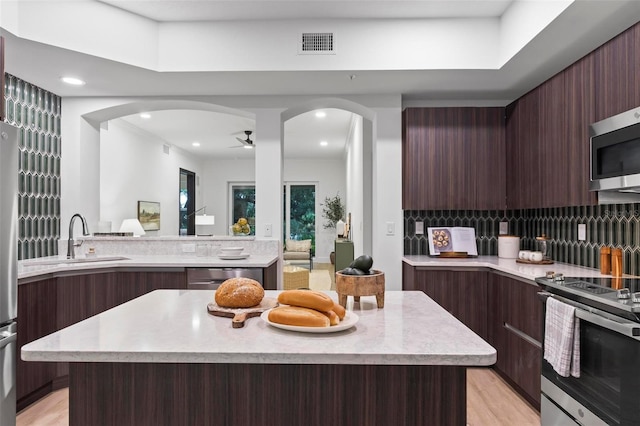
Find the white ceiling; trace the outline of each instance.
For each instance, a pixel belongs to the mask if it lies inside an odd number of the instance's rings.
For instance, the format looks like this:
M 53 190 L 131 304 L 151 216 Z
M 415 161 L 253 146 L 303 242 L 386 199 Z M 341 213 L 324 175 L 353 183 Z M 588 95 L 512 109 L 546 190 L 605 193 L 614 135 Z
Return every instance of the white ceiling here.
M 401 18 L 405 19 L 461 17 L 500 17 L 513 0 L 390 0 L 385 1 L 355 0 L 284 0 L 277 1 L 257 0 L 145 0 L 141 1 L 119 0 L 99 0 L 103 2 L 159 22 L 181 21 L 262 20 L 303 19 L 378 19 Z
M 17 33 L 36 34 L 28 37 L 16 35 L 1 25 L 0 32 L 5 38 L 5 64 L 8 72 L 64 97 L 85 96 L 194 96 L 200 95 L 233 96 L 309 95 L 322 96 L 401 95 L 404 106 L 461 104 L 466 105 L 506 105 L 609 39 L 640 20 L 640 0 L 437 0 L 280 0 L 44 0 L 0 0 L 0 22 L 14 14 L 16 5 L 33 8 L 11 28 Z M 499 68 L 448 69 L 435 67 L 428 69 L 394 68 L 394 64 L 376 69 L 296 69 L 283 67 L 275 72 L 259 49 L 238 51 L 237 57 L 263 61 L 269 71 L 250 69 L 199 71 L 164 71 L 132 65 L 123 60 L 111 60 L 89 52 L 92 46 L 103 47 L 106 39 L 115 38 L 125 27 L 112 24 L 104 34 L 105 40 L 88 36 L 93 21 L 83 14 L 97 5 L 104 8 L 98 23 L 124 11 L 161 23 L 183 21 L 185 25 L 208 23 L 211 28 L 225 27 L 221 23 L 237 23 L 239 31 L 249 22 L 255 28 L 275 22 L 279 25 L 302 20 L 341 23 L 366 22 L 374 26 L 391 18 L 411 24 L 423 18 L 426 25 L 462 17 L 448 34 L 454 38 L 457 28 L 475 22 L 474 17 L 499 21 L 515 3 L 568 4 L 565 9 Z M 243 130 L 255 130 L 255 124 L 246 118 L 211 112 L 177 111 L 154 111 L 152 119 L 143 122 L 137 117 L 128 117 L 128 121 L 174 145 L 194 151 L 190 145 L 193 140 L 208 141 L 208 148 L 201 147 L 199 152 L 219 150 L 217 155 L 239 156 L 253 154 L 248 150 L 231 148 L 237 136 L 244 138 Z M 342 154 L 352 114 L 331 114 L 321 123 L 311 112 L 295 118 L 285 125 L 285 156 Z M 45 11 L 58 4 L 56 20 L 68 19 L 68 27 L 85 24 L 77 30 L 46 25 L 31 15 Z M 81 88 L 63 85 L 58 78 L 71 73 L 83 77 L 89 82 Z M 84 53 L 64 47 L 64 32 L 73 39 L 87 41 Z M 331 144 L 322 150 L 318 143 L 320 139 L 327 139 Z M 230 31 L 224 41 L 233 40 L 234 34 Z M 192 118 L 195 113 L 200 116 L 196 125 Z M 522 31 L 531 30 L 524 21 Z M 259 135 L 254 134 L 253 139 L 259 144 Z

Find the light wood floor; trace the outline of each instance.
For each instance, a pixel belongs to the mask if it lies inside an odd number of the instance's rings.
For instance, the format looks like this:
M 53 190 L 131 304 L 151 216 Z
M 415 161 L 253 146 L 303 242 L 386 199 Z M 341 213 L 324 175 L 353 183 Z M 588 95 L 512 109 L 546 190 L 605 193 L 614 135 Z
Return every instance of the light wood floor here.
M 491 368 L 474 368 L 468 370 L 467 381 L 467 425 L 472 426 L 519 426 L 540 425 L 539 414 L 504 382 Z M 17 420 L 17 426 L 68 426 L 68 389 L 61 389 L 47 396 L 19 413 Z

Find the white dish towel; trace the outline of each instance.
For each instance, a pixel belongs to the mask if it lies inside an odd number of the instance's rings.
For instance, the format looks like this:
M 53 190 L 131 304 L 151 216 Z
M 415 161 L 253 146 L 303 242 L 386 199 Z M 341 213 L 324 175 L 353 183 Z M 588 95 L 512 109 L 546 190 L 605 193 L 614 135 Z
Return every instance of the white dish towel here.
M 579 320 L 575 315 L 575 307 L 559 301 L 549 296 L 546 302 L 545 332 L 544 339 L 544 359 L 548 361 L 557 373 L 565 378 L 570 375 L 574 377 L 580 377 L 580 335 Z

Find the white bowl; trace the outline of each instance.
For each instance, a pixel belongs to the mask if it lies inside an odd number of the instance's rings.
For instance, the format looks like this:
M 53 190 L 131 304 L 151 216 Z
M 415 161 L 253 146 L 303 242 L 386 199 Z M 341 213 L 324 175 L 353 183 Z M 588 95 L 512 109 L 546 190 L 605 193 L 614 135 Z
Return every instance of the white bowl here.
M 244 249 L 243 247 L 221 247 L 220 249 L 220 253 L 224 255 L 240 255 Z

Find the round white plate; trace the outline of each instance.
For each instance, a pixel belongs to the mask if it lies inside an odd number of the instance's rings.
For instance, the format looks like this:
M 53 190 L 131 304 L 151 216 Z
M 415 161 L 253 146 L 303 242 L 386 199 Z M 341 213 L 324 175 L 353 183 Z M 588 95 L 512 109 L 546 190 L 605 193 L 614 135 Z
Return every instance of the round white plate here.
M 249 253 L 245 253 L 245 254 L 234 255 L 230 255 L 218 254 L 218 256 L 220 259 L 227 260 L 234 260 L 245 259 L 249 257 L 250 255 Z
M 271 326 L 285 330 L 312 333 L 329 333 L 342 331 L 351 328 L 358 322 L 359 318 L 357 314 L 347 311 L 343 320 L 338 325 L 327 327 L 310 327 L 286 325 L 269 321 L 268 316 L 269 311 L 266 311 L 261 314 L 261 319 Z

